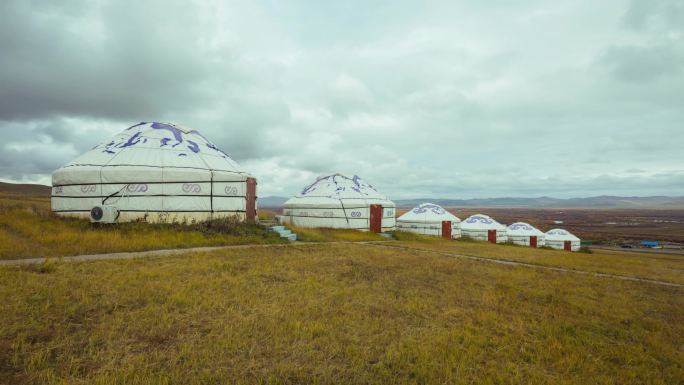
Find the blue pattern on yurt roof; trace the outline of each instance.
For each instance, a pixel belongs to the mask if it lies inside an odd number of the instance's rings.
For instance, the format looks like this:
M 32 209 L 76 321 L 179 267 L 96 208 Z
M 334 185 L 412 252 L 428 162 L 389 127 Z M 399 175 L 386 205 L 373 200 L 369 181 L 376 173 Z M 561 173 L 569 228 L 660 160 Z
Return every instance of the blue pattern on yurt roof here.
M 491 219 L 480 215 L 474 215 L 470 217 L 464 222 L 469 223 L 476 223 L 478 222 L 486 224 L 491 224 L 495 222 Z
M 317 178 L 312 184 L 305 187 L 302 191 L 300 195 L 305 196 L 315 191 L 325 183 L 332 183 L 335 185 L 334 194 L 328 196 L 330 196 L 345 191 L 347 187 L 340 183 L 349 181 L 352 182 L 351 189 L 356 192 L 365 195 L 369 195 L 369 190 L 378 193 L 369 183 L 365 183 L 357 174 L 350 178 L 338 173 Z
M 521 230 L 519 229 L 526 230 L 534 230 L 534 228 L 528 224 L 524 223 L 515 223 L 511 225 L 508 227 L 512 230 Z
M 443 215 L 447 212 L 441 207 L 437 205 L 428 203 L 425 203 L 420 205 L 412 210 L 413 212 L 414 213 L 419 214 L 424 213 L 430 210 L 435 214 L 439 215 Z
M 117 154 L 119 150 L 129 147 L 133 147 L 140 143 L 147 143 L 148 138 L 144 136 L 145 128 L 141 127 L 148 125 L 151 129 L 169 131 L 172 136 L 160 138 L 159 147 L 169 146 L 174 148 L 184 143 L 186 148 L 194 153 L 201 153 L 201 148 L 198 142 L 186 138 L 185 134 L 196 135 L 204 140 L 207 148 L 217 153 L 221 157 L 225 159 L 230 159 L 230 156 L 208 140 L 196 130 L 186 132 L 171 124 L 156 122 L 149 123 L 147 122 L 141 122 L 126 129 L 126 131 L 139 127 L 138 131 L 130 137 L 126 136 L 119 136 L 119 138 L 103 145 L 96 146 L 95 148 L 102 147 L 102 153 L 113 154 Z M 180 154 L 177 156 L 187 156 L 187 154 Z

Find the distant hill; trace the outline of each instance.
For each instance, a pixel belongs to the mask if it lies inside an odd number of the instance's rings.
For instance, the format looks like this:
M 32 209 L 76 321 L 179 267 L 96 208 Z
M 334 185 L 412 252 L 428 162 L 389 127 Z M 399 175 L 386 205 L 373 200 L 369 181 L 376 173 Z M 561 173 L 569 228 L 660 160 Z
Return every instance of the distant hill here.
M 597 196 L 595 197 L 562 199 L 549 197 L 527 198 L 495 198 L 473 199 L 448 199 L 434 198 L 394 200 L 398 207 L 409 208 L 414 207 L 421 203 L 430 202 L 447 207 L 468 207 L 534 208 L 662 208 L 684 208 L 684 197 L 670 197 L 662 196 L 640 197 Z M 259 207 L 281 207 L 288 198 L 276 196 L 259 198 Z
M 289 198 L 282 197 L 276 196 L 270 196 L 266 197 L 259 197 L 258 199 L 258 203 L 259 207 L 282 207 L 283 205 Z
M 49 186 L 38 184 L 19 184 L 0 182 L 0 193 L 8 193 L 30 195 L 51 195 L 51 187 Z
M 526 198 L 513 198 L 509 197 L 499 198 L 457 199 L 430 198 L 418 199 L 406 199 L 394 200 L 398 207 L 411 208 L 421 203 L 430 202 L 446 207 L 511 208 L 658 208 L 662 209 L 673 208 L 684 208 L 684 196 L 676 197 L 659 196 L 639 197 L 597 196 L 593 197 L 561 199 L 548 197 Z M 17 184 L 0 182 L 0 193 L 10 193 L 30 195 L 51 195 L 51 187 L 38 184 Z M 259 207 L 279 208 L 290 198 L 277 196 L 269 196 L 265 197 L 259 197 L 258 201 Z
M 430 202 L 447 207 L 491 207 L 514 208 L 684 208 L 684 197 L 670 197 L 662 196 L 640 197 L 597 196 L 595 197 L 562 199 L 549 197 L 527 198 L 497 198 L 475 199 L 459 200 L 461 199 L 424 199 L 394 200 L 398 207 L 413 207 L 421 203 Z

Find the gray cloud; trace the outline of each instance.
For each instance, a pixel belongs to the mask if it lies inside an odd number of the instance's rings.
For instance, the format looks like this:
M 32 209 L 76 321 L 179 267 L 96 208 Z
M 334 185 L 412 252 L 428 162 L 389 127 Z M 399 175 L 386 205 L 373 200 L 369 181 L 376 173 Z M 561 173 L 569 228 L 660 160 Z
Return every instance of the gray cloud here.
M 337 171 L 360 175 L 391 197 L 476 197 L 536 195 L 573 196 L 600 194 L 684 194 L 682 143 L 684 139 L 684 68 L 684 8 L 678 1 L 629 1 L 491 2 L 393 2 L 388 4 L 356 2 L 274 4 L 239 0 L 227 2 L 105 1 L 32 2 L 13 0 L 0 3 L 0 160 L 0 180 L 47 181 L 52 170 L 136 121 L 173 121 L 199 130 L 260 178 L 261 194 L 291 195 L 318 175 Z

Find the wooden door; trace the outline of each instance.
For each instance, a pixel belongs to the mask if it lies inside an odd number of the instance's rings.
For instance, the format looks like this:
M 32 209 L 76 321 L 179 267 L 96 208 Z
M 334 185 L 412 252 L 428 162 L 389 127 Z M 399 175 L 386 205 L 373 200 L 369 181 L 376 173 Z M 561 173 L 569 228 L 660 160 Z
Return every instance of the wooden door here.
M 246 221 L 248 223 L 255 223 L 257 213 L 256 206 L 256 198 L 257 200 L 256 188 L 257 184 L 256 179 L 252 178 L 247 178 L 246 183 L 246 205 L 245 209 Z
M 497 237 L 497 230 L 488 230 L 488 241 L 492 243 L 496 243 Z
M 537 248 L 537 236 L 530 236 L 530 247 Z
M 370 224 L 369 229 L 371 232 L 380 233 L 382 232 L 382 227 L 383 207 L 378 204 L 372 204 L 370 207 Z
M 564 250 L 567 251 L 572 251 L 572 241 L 570 241 L 566 240 L 565 242 L 564 240 Z
M 452 222 L 450 221 L 442 221 L 442 226 L 441 231 L 442 237 L 448 239 L 452 239 Z

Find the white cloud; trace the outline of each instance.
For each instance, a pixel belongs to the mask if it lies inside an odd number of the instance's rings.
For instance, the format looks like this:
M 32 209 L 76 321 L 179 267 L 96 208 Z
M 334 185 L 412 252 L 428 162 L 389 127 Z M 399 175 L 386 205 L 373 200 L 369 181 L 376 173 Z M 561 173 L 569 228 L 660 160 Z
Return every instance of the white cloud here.
M 31 4 L 14 0 L 0 3 L 0 135 L 0 180 L 46 180 L 51 170 L 132 123 L 153 120 L 174 121 L 200 130 L 259 178 L 260 195 L 292 195 L 320 174 L 338 172 L 358 174 L 392 197 L 478 197 L 536 195 L 569 196 L 603 194 L 684 194 L 683 170 L 684 70 L 680 63 L 684 53 L 684 9 L 677 1 L 631 2 L 625 0 L 497 3 L 432 2 L 429 6 L 407 1 L 379 4 L 364 2 L 282 4 L 245 1 L 214 2 L 110 1 Z

